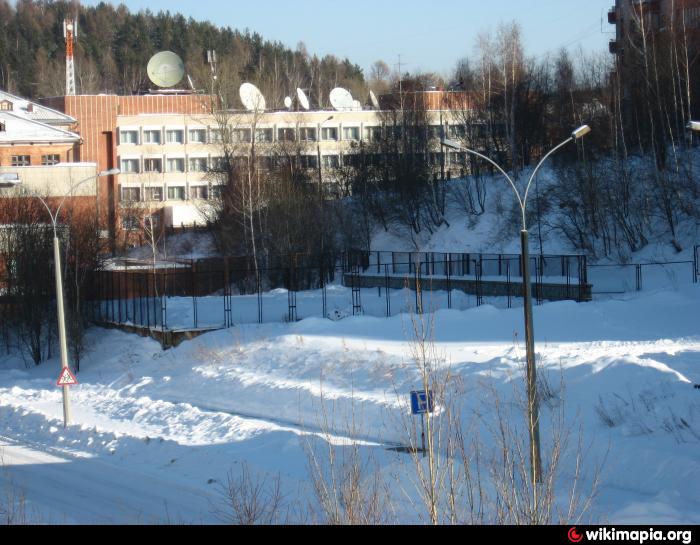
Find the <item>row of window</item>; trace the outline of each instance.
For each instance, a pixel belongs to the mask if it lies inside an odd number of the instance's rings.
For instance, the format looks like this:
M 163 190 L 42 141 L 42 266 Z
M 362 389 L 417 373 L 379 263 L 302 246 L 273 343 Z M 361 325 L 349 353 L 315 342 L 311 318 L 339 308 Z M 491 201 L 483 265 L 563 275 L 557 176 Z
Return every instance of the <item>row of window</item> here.
M 11 158 L 10 166 L 15 167 L 21 167 L 32 166 L 32 159 L 30 155 L 12 155 Z M 55 165 L 60 163 L 60 154 L 49 154 L 41 156 L 41 166 L 50 166 Z
M 210 187 L 205 185 L 187 187 L 180 185 L 168 185 L 166 192 L 163 186 L 135 187 L 121 187 L 121 202 L 161 201 L 165 200 L 172 201 L 199 200 L 206 200 L 216 198 L 220 195 L 220 186 L 214 186 Z M 166 194 L 168 199 L 163 199 Z
M 119 145 L 135 144 L 143 144 L 157 145 L 166 144 L 185 144 L 185 129 L 119 129 Z M 317 127 L 303 127 L 298 129 L 294 128 L 277 128 L 276 136 L 273 128 L 259 128 L 255 130 L 255 141 L 261 143 L 301 141 L 299 142 L 316 142 L 318 138 Z M 193 144 L 222 143 L 224 139 L 224 133 L 222 129 L 215 128 L 187 129 L 187 142 Z M 386 134 L 386 138 L 400 138 L 403 134 L 403 127 L 397 126 L 365 126 L 362 136 L 365 141 L 380 141 Z M 228 141 L 232 143 L 250 143 L 252 139 L 252 128 L 231 128 L 227 133 Z M 322 127 L 320 137 L 321 141 L 339 141 L 341 134 L 339 127 Z M 342 139 L 346 141 L 360 141 L 361 133 L 361 128 L 357 126 L 342 127 Z M 451 125 L 448 130 L 450 137 L 463 137 L 466 131 L 464 125 Z M 433 125 L 428 128 L 428 137 L 438 139 L 442 137 L 443 129 L 440 125 Z
M 186 173 L 204 173 L 211 170 L 220 172 L 223 168 L 224 157 L 192 157 L 186 158 L 181 157 L 177 158 L 166 158 L 164 168 L 163 158 L 146 158 L 142 160 L 135 158 L 121 158 L 121 170 L 123 174 L 154 173 Z M 362 155 L 356 154 L 334 155 L 322 155 L 322 167 L 331 169 L 338 168 L 342 165 L 349 166 L 358 166 L 363 159 L 369 164 L 377 165 L 381 164 L 383 155 L 377 154 Z M 300 168 L 313 169 L 318 168 L 318 155 L 299 155 L 292 158 L 295 165 Z M 272 169 L 282 165 L 285 160 L 277 156 L 257 156 L 258 165 L 262 168 Z M 467 160 L 466 152 L 450 152 L 446 158 L 446 164 L 465 165 Z M 439 152 L 431 152 L 428 157 L 429 164 L 436 166 L 441 164 L 443 154 Z M 242 163 L 247 162 L 247 157 L 239 157 L 235 158 Z M 415 154 L 419 162 L 423 160 L 422 154 Z

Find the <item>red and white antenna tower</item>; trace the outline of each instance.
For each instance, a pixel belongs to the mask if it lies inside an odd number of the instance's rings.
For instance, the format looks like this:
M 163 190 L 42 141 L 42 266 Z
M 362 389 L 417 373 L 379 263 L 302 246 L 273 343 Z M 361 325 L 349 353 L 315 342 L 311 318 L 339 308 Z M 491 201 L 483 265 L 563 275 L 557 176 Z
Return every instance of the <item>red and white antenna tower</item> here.
M 77 20 L 72 20 L 68 19 L 64 21 L 63 27 L 66 46 L 66 96 L 76 96 L 74 54 L 74 46 L 77 36 Z

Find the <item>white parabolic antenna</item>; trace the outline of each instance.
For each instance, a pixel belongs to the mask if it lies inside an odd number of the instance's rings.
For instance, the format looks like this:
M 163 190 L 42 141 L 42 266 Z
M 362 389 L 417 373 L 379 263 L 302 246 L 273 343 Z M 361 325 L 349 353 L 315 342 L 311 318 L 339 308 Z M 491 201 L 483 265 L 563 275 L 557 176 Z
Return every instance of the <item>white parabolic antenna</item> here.
M 357 100 L 353 100 L 353 109 L 356 111 L 360 111 L 362 110 L 362 106 L 361 101 Z
M 185 75 L 185 67 L 181 58 L 176 54 L 170 51 L 163 51 L 154 55 L 150 60 L 147 66 L 147 74 L 152 83 L 159 87 L 171 87 L 179 83 Z
M 354 102 L 353 98 L 351 94 L 348 90 L 339 87 L 332 90 L 330 94 L 330 100 L 331 104 L 335 110 L 341 111 L 346 110 L 354 110 Z
M 297 96 L 300 104 L 304 110 L 309 110 L 310 108 L 310 104 L 308 98 L 306 94 L 302 89 L 298 88 L 297 89 Z
M 288 96 L 284 100 L 284 104 L 287 109 L 291 109 L 293 103 L 292 98 Z
M 376 95 L 371 89 L 370 91 L 370 100 L 372 105 L 376 110 L 380 110 L 380 105 Z
M 252 84 L 248 83 L 245 83 L 241 85 L 239 92 L 241 100 L 245 108 L 249 111 L 261 112 L 266 110 L 266 102 L 264 97 L 258 88 Z

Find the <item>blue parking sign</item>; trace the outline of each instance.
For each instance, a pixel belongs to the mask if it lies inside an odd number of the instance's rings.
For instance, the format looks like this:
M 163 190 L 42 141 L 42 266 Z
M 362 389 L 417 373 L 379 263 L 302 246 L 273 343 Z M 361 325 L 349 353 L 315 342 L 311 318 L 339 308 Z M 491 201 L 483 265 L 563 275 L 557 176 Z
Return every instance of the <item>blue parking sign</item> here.
M 411 391 L 411 406 L 413 415 L 420 415 L 434 412 L 433 391 Z

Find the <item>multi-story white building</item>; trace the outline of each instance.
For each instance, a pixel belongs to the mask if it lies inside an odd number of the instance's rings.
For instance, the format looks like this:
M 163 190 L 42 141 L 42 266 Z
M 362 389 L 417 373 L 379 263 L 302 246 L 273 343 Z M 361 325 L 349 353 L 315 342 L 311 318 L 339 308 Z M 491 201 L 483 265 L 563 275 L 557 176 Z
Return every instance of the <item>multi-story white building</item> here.
M 219 180 L 211 171 L 216 171 L 226 148 L 246 160 L 254 144 L 256 158 L 262 166 L 271 166 L 274 154 L 284 148 L 293 149 L 300 167 L 322 173 L 322 180 L 333 181 L 333 171 L 351 163 L 361 146 L 369 144 L 394 129 L 387 120 L 387 113 L 374 110 L 353 111 L 277 111 L 258 114 L 234 112 L 215 115 L 181 114 L 146 114 L 117 116 L 117 132 L 116 136 L 117 164 L 121 171 L 118 191 L 121 208 L 137 205 L 155 210 L 164 209 L 165 226 L 172 227 L 187 226 L 205 221 L 202 211 L 207 201 L 217 196 Z M 452 111 L 428 111 L 430 137 L 434 140 L 429 160 L 438 173 L 442 168 L 454 174 L 465 167 L 466 155 L 454 152 L 443 156 L 439 141 L 442 136 L 461 137 L 464 128 L 459 115 Z M 136 228 L 131 218 L 123 218 L 121 228 Z M 221 131 L 225 125 L 230 134 L 223 138 Z

